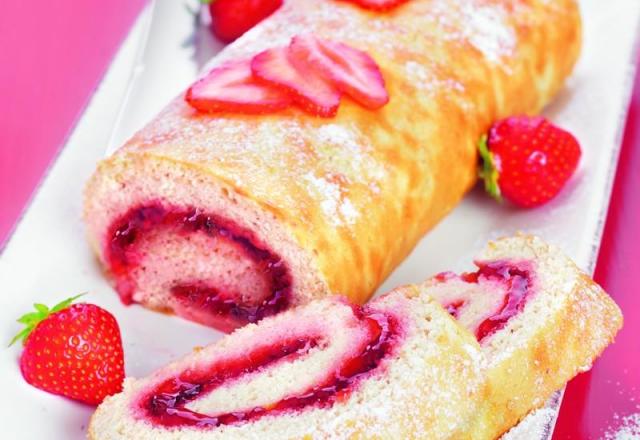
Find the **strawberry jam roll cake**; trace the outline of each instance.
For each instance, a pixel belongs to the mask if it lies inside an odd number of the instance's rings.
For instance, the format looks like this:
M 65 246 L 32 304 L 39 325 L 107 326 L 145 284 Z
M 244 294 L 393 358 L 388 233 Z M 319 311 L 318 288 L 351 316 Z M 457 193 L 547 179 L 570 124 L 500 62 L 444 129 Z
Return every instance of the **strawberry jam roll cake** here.
M 476 259 L 477 271 L 463 274 L 443 273 L 424 283 L 422 287 L 426 293 L 440 302 L 458 322 L 475 335 L 485 357 L 486 393 L 477 410 L 477 416 L 471 430 L 474 438 L 496 438 L 513 426 L 533 409 L 543 406 L 552 395 L 578 373 L 589 370 L 593 361 L 610 344 L 622 325 L 622 316 L 618 307 L 606 292 L 557 248 L 547 244 L 535 236 L 519 235 L 491 242 Z
M 496 439 L 528 413 L 543 404 L 552 393 L 589 366 L 613 338 L 621 324 L 621 313 L 605 292 L 555 249 L 532 237 L 518 237 L 492 242 L 477 262 L 479 271 L 460 275 L 442 274 L 422 284 L 398 288 L 362 307 L 329 297 L 245 327 L 210 346 L 197 351 L 141 380 L 127 379 L 124 392 L 106 399 L 90 421 L 89 436 L 92 440 L 139 439 L 303 439 L 379 438 L 384 439 Z
M 115 153 L 101 162 L 86 189 L 85 216 L 91 242 L 124 303 L 137 303 L 226 330 L 270 316 L 335 291 L 362 304 L 434 224 L 445 216 L 476 181 L 476 143 L 494 120 L 513 114 L 536 113 L 553 97 L 571 71 L 580 48 L 580 18 L 574 0 L 460 0 L 410 0 L 387 12 L 370 11 L 345 1 L 289 0 L 275 13 L 224 50 L 212 62 L 210 71 Z
M 415 285 L 380 298 L 363 307 L 348 303 L 339 297 L 329 297 L 246 326 L 208 347 L 201 349 L 141 380 L 127 380 L 124 392 L 109 398 L 98 409 L 91 421 L 89 436 L 92 440 L 139 439 L 208 439 L 397 438 L 454 438 L 470 426 L 476 404 L 482 390 L 482 368 L 479 347 L 473 336 L 460 326 L 433 300 L 419 293 Z

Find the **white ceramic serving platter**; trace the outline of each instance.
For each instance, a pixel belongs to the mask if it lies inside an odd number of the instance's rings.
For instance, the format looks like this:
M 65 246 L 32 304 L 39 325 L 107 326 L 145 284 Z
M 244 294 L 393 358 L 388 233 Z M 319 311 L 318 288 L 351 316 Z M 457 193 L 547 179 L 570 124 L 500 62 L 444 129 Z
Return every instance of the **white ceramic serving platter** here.
M 131 31 L 74 132 L 31 203 L 0 257 L 0 343 L 8 342 L 19 327 L 14 320 L 36 301 L 50 304 L 76 293 L 89 291 L 86 300 L 104 306 L 117 317 L 122 330 L 128 375 L 141 376 L 191 350 L 192 346 L 208 344 L 221 336 L 219 332 L 137 307 L 124 307 L 103 277 L 85 241 L 81 215 L 82 188 L 98 160 L 123 141 L 193 80 L 206 61 L 220 48 L 204 26 L 194 26 L 194 19 L 181 0 L 157 0 L 146 8 Z M 494 204 L 478 190 L 472 191 L 450 216 L 424 238 L 409 257 L 380 288 L 381 292 L 402 284 L 416 282 L 445 269 L 470 270 L 472 257 L 488 239 L 522 230 L 535 233 L 564 248 L 584 269 L 593 270 L 615 170 L 634 70 L 640 0 L 582 0 L 585 46 L 575 74 L 545 114 L 577 135 L 585 151 L 579 171 L 564 192 L 549 205 L 529 212 Z M 72 440 L 84 438 L 92 408 L 32 388 L 23 381 L 18 368 L 19 346 L 0 350 L 0 439 L 57 439 Z M 526 439 L 549 438 L 561 396 L 559 392 L 546 408 L 523 421 L 508 437 Z

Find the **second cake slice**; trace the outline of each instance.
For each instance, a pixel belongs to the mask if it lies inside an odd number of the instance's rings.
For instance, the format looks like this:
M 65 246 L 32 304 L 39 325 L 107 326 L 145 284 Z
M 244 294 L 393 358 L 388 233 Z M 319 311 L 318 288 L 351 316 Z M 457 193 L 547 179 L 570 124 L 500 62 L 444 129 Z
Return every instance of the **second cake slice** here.
M 557 250 L 534 237 L 520 236 L 491 243 L 478 261 L 479 271 L 462 275 L 442 274 L 420 285 L 400 287 L 361 308 L 338 298 L 324 299 L 244 327 L 211 346 L 197 351 L 141 380 L 128 379 L 123 393 L 106 399 L 92 419 L 89 431 L 92 440 L 139 439 L 241 439 L 364 438 L 495 439 L 509 429 L 580 371 L 586 369 L 612 340 L 621 325 L 621 313 L 606 293 Z

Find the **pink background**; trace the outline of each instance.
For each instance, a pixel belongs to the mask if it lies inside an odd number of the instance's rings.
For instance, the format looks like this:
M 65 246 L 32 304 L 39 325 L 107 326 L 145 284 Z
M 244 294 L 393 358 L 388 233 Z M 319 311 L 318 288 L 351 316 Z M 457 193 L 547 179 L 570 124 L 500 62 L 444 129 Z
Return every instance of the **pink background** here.
M 112 57 L 144 4 L 144 0 L 75 1 L 59 0 L 36 2 L 15 0 L 3 2 L 0 17 L 0 199 L 2 210 L 0 217 L 0 247 L 38 184 L 67 137 L 106 70 Z
M 0 188 L 0 248 L 6 239 L 29 199 L 70 132 L 143 4 L 144 0 L 76 1 L 33 2 L 5 1 L 0 19 Z M 640 267 L 639 229 L 640 221 L 640 207 L 636 193 L 640 187 L 640 100 L 640 76 L 637 81 L 626 130 L 620 165 L 595 278 L 614 296 L 625 312 L 626 324 L 615 345 L 607 351 L 591 372 L 579 376 L 569 385 L 554 438 L 561 439 L 600 438 L 606 428 L 616 424 L 614 416 L 640 412 L 640 295 L 635 294 L 636 274 Z

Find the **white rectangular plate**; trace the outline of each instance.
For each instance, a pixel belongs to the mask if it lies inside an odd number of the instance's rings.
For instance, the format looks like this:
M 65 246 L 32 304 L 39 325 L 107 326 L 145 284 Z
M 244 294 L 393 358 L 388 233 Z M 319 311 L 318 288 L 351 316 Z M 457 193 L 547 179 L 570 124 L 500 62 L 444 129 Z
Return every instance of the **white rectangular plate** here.
M 158 0 L 145 9 L 126 40 L 91 103 L 4 250 L 0 260 L 0 278 L 3 292 L 0 296 L 0 343 L 9 341 L 19 327 L 13 321 L 36 301 L 50 304 L 79 292 L 90 291 L 85 300 L 99 304 L 114 313 L 122 327 L 127 375 L 140 376 L 191 350 L 192 346 L 208 344 L 221 336 L 218 332 L 175 318 L 171 318 L 136 307 L 124 307 L 103 277 L 85 241 L 81 219 L 82 187 L 106 149 L 116 147 L 194 79 L 201 67 L 220 47 L 203 26 L 194 31 L 194 20 L 180 0 Z M 619 149 L 633 76 L 640 3 L 636 0 L 582 0 L 585 48 L 573 77 L 545 114 L 580 138 L 584 153 L 578 174 L 556 200 L 542 208 L 530 212 L 497 205 L 474 189 L 451 214 L 423 239 L 410 256 L 379 289 L 385 291 L 399 285 L 419 281 L 442 270 L 469 270 L 471 259 L 488 239 L 522 230 L 535 233 L 565 249 L 583 268 L 592 271 L 597 255 Z M 36 390 L 25 383 L 18 369 L 19 346 L 0 352 L 0 412 L 3 439 L 83 439 L 92 408 Z M 547 407 L 522 422 L 509 437 L 526 439 L 549 438 L 561 396 L 557 394 Z

